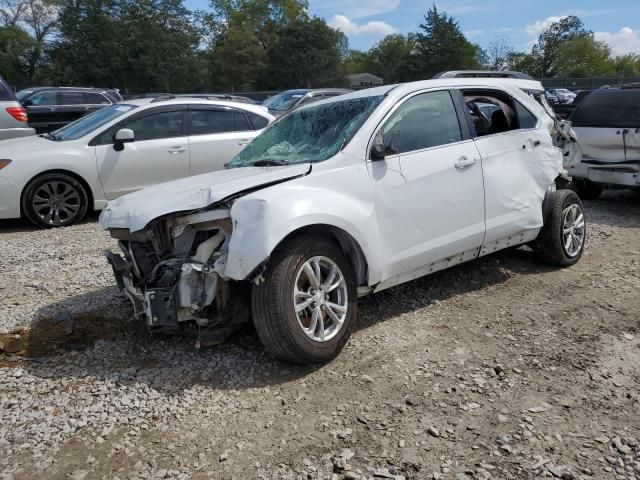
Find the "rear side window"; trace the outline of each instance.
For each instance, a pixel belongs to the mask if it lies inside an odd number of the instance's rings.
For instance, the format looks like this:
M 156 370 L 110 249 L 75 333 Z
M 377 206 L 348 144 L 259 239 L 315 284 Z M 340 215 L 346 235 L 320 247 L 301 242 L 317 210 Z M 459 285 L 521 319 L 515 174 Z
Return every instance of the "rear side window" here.
M 578 105 L 570 118 L 573 126 L 582 127 L 640 128 L 640 90 L 611 90 L 613 91 L 594 92 L 585 97 Z
M 414 151 L 461 141 L 462 137 L 457 114 L 450 94 L 447 90 L 417 95 L 409 99 L 396 110 L 382 129 L 384 144 L 391 152 L 401 153 Z
M 268 119 L 255 113 L 247 112 L 247 114 L 249 117 L 253 126 L 253 129 L 258 130 L 266 127 L 269 123 Z
M 88 104 L 93 105 L 106 104 L 110 103 L 104 95 L 97 93 L 92 92 L 84 93 L 85 97 L 85 103 Z
M 60 105 L 80 105 L 85 104 L 85 94 L 82 92 L 70 92 L 64 91 L 60 93 Z
M 224 110 L 205 109 L 201 110 L 191 110 L 191 126 L 190 135 L 196 135 L 220 133 L 239 131 L 247 131 L 253 129 L 244 114 L 235 110 Z
M 531 112 L 518 101 L 514 100 L 515 108 L 518 120 L 519 128 L 524 129 L 529 129 L 537 127 L 538 119 Z

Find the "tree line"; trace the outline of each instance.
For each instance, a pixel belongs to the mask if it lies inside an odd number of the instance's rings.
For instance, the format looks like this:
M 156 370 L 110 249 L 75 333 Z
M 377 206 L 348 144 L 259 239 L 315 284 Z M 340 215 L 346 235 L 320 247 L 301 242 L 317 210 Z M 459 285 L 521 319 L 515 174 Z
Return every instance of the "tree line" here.
M 497 39 L 484 50 L 466 38 L 455 19 L 434 6 L 427 11 L 416 33 L 388 35 L 367 51 L 351 50 L 344 34 L 330 27 L 324 19 L 308 15 L 308 0 L 211 0 L 208 10 L 189 11 L 181 0 L 0 0 L 0 75 L 17 88 L 42 84 L 116 87 L 125 93 L 166 92 L 233 91 L 345 85 L 346 74 L 368 72 L 381 76 L 388 83 L 430 78 L 439 71 L 456 69 L 507 68 L 523 71 L 537 77 L 596 76 L 640 76 L 640 55 L 613 57 L 608 45 L 598 41 L 576 16 L 560 19 L 544 31 L 530 52 L 516 52 L 505 39 Z

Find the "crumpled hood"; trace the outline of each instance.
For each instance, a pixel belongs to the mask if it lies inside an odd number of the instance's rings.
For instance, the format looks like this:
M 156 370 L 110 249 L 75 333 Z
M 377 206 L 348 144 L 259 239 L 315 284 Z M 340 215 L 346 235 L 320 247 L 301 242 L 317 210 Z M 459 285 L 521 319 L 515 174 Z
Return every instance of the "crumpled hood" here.
M 235 168 L 189 177 L 152 186 L 121 197 L 109 202 L 100 215 L 100 224 L 104 229 L 123 228 L 133 232 L 143 229 L 150 221 L 161 216 L 175 212 L 190 211 L 204 208 L 237 193 L 265 185 L 294 178 L 306 174 L 309 170 L 309 164 L 303 164 L 279 167 L 253 167 Z
M 0 154 L 2 158 L 14 159 L 22 157 L 25 157 L 25 153 L 31 157 L 33 153 L 48 149 L 57 144 L 55 142 L 41 137 L 37 135 L 33 135 L 29 136 L 9 139 L 0 141 Z

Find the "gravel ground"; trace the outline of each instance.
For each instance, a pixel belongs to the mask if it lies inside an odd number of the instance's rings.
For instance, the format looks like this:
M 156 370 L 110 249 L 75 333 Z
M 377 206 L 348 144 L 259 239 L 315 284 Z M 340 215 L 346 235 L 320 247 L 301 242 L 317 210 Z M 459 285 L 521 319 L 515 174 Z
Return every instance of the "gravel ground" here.
M 510 479 L 548 477 L 567 479 L 640 478 L 640 204 L 640 196 L 627 192 L 607 192 L 600 201 L 585 203 L 590 223 L 588 247 L 579 265 L 562 271 L 539 265 L 525 247 L 487 257 L 361 300 L 358 330 L 343 353 L 327 366 L 295 367 L 274 361 L 262 348 L 249 328 L 222 346 L 198 351 L 188 338 L 150 338 L 138 323 L 130 321 L 131 307 L 118 293 L 101 251 L 115 245 L 91 218 L 86 224 L 54 231 L 35 231 L 20 222 L 0 223 L 0 332 L 19 332 L 0 336 L 6 350 L 22 348 L 21 354 L 0 354 L 0 479 L 264 478 L 301 479 Z

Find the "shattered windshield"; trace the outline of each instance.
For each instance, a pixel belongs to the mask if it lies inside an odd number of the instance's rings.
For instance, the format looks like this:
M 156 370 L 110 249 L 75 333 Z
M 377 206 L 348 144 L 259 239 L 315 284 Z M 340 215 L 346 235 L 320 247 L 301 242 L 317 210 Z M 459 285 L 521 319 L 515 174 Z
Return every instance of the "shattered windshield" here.
M 311 162 L 321 162 L 333 156 L 347 143 L 382 100 L 384 96 L 369 96 L 316 105 L 295 111 L 281 118 L 269 127 L 229 162 L 228 167 L 287 165 Z

